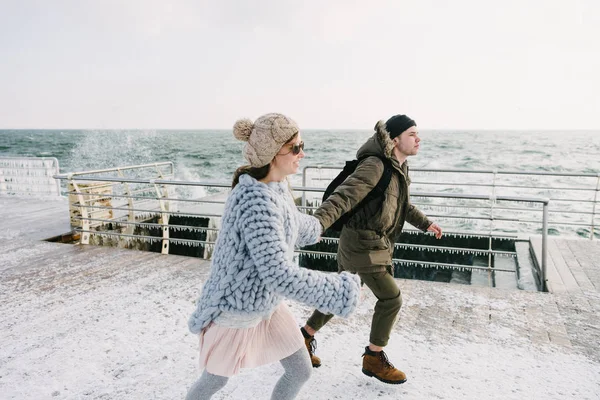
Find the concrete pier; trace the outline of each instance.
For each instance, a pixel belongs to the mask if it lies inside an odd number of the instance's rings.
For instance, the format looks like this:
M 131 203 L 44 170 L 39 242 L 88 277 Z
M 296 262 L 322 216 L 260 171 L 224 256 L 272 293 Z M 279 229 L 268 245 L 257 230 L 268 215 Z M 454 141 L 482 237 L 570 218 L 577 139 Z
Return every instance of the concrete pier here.
M 0 399 L 182 399 L 199 372 L 197 365 L 197 337 L 187 332 L 187 321 L 209 269 L 210 262 L 194 258 L 121 249 L 45 242 L 40 239 L 61 234 L 68 217 L 65 205 L 27 203 L 29 209 L 45 206 L 34 214 L 20 211 L 12 199 L 0 199 L 2 224 L 0 231 Z M 367 289 L 356 313 L 348 319 L 334 318 L 318 335 L 318 353 L 324 365 L 316 371 L 297 399 L 585 399 L 600 399 L 600 242 L 554 238 L 549 241 L 549 293 L 481 287 L 412 280 L 398 280 L 405 302 L 386 351 L 392 362 L 408 374 L 408 382 L 399 386 L 386 385 L 361 374 L 361 351 L 368 342 L 371 311 L 376 300 Z M 275 364 L 241 372 L 214 399 L 267 399 L 282 370 L 281 365 Z M 309 307 L 288 301 L 300 326 L 311 313 Z M 45 229 L 36 229 L 34 223 L 44 215 L 53 216 L 41 224 Z

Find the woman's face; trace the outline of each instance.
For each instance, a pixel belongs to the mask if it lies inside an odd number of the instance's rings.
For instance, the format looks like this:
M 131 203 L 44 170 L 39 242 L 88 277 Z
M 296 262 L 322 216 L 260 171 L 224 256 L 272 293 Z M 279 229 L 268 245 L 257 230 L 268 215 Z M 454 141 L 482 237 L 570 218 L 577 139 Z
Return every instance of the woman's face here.
M 289 142 L 283 145 L 279 152 L 273 160 L 272 167 L 277 170 L 278 175 L 284 177 L 288 175 L 297 173 L 299 168 L 299 161 L 306 156 L 303 150 L 304 143 L 302 142 L 301 135 L 299 134 Z

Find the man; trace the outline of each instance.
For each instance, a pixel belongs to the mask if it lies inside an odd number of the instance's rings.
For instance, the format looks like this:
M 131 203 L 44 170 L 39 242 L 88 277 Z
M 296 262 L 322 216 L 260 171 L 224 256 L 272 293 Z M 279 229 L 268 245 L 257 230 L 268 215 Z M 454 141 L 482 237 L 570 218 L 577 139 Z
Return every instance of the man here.
M 384 196 L 370 201 L 350 218 L 341 230 L 337 256 L 339 270 L 357 273 L 378 299 L 375 306 L 372 320 L 369 345 L 364 350 L 362 372 L 385 383 L 398 384 L 406 382 L 406 375 L 390 363 L 383 349 L 388 343 L 390 334 L 402 304 L 401 292 L 393 277 L 392 257 L 395 240 L 400 234 L 405 221 L 423 231 L 433 232 L 437 239 L 442 237 L 442 229 L 430 220 L 410 202 L 407 158 L 418 153 L 420 141 L 415 121 L 404 115 L 395 115 L 386 122 L 380 121 L 375 125 L 375 134 L 357 151 L 357 158 L 364 158 L 349 177 L 335 189 L 314 214 L 320 221 L 324 230 L 333 224 L 339 217 L 353 208 L 376 186 L 384 171 L 384 163 L 379 157 L 388 158 L 394 170 Z M 314 367 L 319 367 L 322 361 L 313 353 L 316 346 L 314 334 L 333 317 L 315 310 L 301 330 Z

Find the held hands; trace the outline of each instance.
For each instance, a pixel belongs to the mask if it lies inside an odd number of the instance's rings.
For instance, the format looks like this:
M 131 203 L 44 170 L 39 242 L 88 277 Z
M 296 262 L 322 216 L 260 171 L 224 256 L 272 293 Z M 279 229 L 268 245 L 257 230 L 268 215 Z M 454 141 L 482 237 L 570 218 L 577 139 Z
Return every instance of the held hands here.
M 438 225 L 436 223 L 432 223 L 427 229 L 428 232 L 433 232 L 436 239 L 440 239 L 442 236 L 442 228 Z
M 364 284 L 361 283 L 360 288 L 359 304 L 363 302 L 364 302 L 365 298 L 366 294 L 365 296 Z

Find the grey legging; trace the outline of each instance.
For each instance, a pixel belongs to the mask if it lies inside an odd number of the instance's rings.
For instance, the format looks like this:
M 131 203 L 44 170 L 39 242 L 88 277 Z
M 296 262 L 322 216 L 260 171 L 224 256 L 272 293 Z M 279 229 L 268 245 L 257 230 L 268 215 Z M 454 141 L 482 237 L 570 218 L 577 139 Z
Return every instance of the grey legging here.
M 280 361 L 285 371 L 275 386 L 271 396 L 271 400 L 291 400 L 295 398 L 303 385 L 310 378 L 312 371 L 312 365 L 308 353 L 304 347 L 303 347 L 296 352 Z M 226 385 L 229 378 L 209 373 L 205 370 L 201 376 L 190 389 L 185 400 L 207 400 Z

